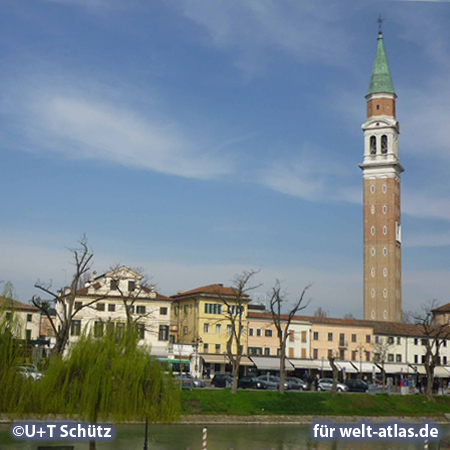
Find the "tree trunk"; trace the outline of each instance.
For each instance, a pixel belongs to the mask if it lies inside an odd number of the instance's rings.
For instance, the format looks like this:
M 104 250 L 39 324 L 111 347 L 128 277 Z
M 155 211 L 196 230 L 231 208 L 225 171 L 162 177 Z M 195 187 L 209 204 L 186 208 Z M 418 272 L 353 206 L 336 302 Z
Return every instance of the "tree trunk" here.
M 96 441 L 94 440 L 90 440 L 89 443 L 89 450 L 96 450 Z
M 54 347 L 51 352 L 52 355 L 57 354 L 62 355 L 69 339 L 69 331 L 70 325 L 67 323 L 63 324 L 60 331 L 56 336 L 56 342 Z
M 336 365 L 335 364 L 335 358 L 330 356 L 329 361 L 332 368 L 333 378 L 333 383 L 331 393 L 331 394 L 334 398 L 337 394 L 337 389 L 338 373 L 338 369 Z
M 280 379 L 279 392 L 282 394 L 284 394 L 284 382 L 286 377 L 285 376 L 285 354 L 283 346 L 281 349 L 280 356 Z
M 428 364 L 426 364 L 427 379 L 427 383 L 426 388 L 424 392 L 425 396 L 428 401 L 432 401 L 434 402 L 433 392 L 434 372 L 434 367 L 433 367 Z
M 239 371 L 240 357 L 238 357 L 232 361 L 232 382 L 231 391 L 232 395 L 237 393 L 238 385 Z

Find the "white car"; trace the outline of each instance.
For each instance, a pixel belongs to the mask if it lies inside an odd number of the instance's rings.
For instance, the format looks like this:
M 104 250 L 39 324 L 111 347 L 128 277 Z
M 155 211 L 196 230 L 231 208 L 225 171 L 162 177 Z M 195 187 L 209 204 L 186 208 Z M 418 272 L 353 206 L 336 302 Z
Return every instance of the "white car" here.
M 330 392 L 332 389 L 333 383 L 333 379 L 329 378 L 323 378 L 318 381 L 318 386 L 317 390 L 320 391 L 326 391 Z M 340 392 L 348 392 L 349 390 L 348 386 L 342 383 L 338 382 L 337 385 L 337 391 Z
M 38 371 L 37 367 L 33 364 L 24 364 L 18 367 L 18 373 L 22 376 L 27 379 L 31 379 L 35 381 L 37 381 L 41 379 L 43 375 L 42 373 Z

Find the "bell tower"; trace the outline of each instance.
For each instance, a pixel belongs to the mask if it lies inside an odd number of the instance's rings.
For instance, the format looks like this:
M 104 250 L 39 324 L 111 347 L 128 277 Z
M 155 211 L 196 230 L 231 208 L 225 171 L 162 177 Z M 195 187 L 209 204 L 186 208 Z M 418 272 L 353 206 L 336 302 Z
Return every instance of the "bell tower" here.
M 371 320 L 397 322 L 401 322 L 401 236 L 400 183 L 400 175 L 404 170 L 399 161 L 398 147 L 399 125 L 396 119 L 396 97 L 384 48 L 383 35 L 379 30 L 376 53 L 368 91 L 366 96 L 367 104 L 367 120 L 362 126 L 364 134 L 364 150 L 363 163 L 358 166 L 362 169 L 363 181 L 364 250 L 364 320 Z

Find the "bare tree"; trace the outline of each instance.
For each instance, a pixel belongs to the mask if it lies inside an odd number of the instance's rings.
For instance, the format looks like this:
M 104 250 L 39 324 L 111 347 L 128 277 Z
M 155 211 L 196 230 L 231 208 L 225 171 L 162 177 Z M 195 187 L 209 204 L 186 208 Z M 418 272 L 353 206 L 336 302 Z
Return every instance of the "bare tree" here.
M 314 313 L 314 317 L 324 318 L 328 317 L 328 311 L 324 310 L 322 307 L 318 307 Z
M 394 342 L 389 340 L 387 337 L 376 336 L 373 345 L 374 362 L 381 365 L 382 372 L 382 389 L 384 394 L 386 383 L 386 379 L 385 364 L 388 359 L 388 355 L 390 351 L 394 345 Z
M 32 300 L 32 304 L 39 309 L 48 318 L 55 335 L 56 343 L 52 350 L 52 354 L 62 354 L 64 351 L 68 342 L 73 319 L 76 313 L 81 309 L 89 307 L 105 297 L 105 296 L 98 297 L 82 305 L 76 310 L 75 305 L 76 292 L 81 279 L 88 273 L 91 267 L 94 254 L 89 248 L 86 236 L 83 236 L 79 243 L 79 248 L 70 249 L 73 257 L 74 268 L 75 268 L 70 287 L 66 288 L 66 293 L 56 292 L 51 291 L 51 283 L 36 282 L 35 287 L 46 294 L 52 297 L 50 300 L 43 300 L 37 296 L 33 296 Z M 52 313 L 53 308 L 56 310 L 56 321 Z
M 332 369 L 333 378 L 333 382 L 332 387 L 331 394 L 334 398 L 337 394 L 337 387 L 339 370 L 336 364 L 335 363 L 336 359 L 335 355 L 332 354 L 328 356 L 328 360 Z
M 448 323 L 438 323 L 434 319 L 433 312 L 438 306 L 438 302 L 435 300 L 431 300 L 422 305 L 422 313 L 414 317 L 415 320 L 419 328 L 423 334 L 422 343 L 425 347 L 425 359 L 424 363 L 427 376 L 427 384 L 424 393 L 427 400 L 434 401 L 433 394 L 433 385 L 435 368 L 440 362 L 440 350 L 445 340 L 449 338 L 450 334 L 450 327 Z
M 284 393 L 285 368 L 286 350 L 286 344 L 289 334 L 289 328 L 294 317 L 298 312 L 305 309 L 309 305 L 310 301 L 307 301 L 305 305 L 303 303 L 306 292 L 311 286 L 311 285 L 306 286 L 297 300 L 295 301 L 287 315 L 282 316 L 282 309 L 286 302 L 286 293 L 282 291 L 281 283 L 278 279 L 272 289 L 270 300 L 270 310 L 272 315 L 272 319 L 276 329 L 280 347 L 280 380 L 279 389 L 280 393 Z
M 406 324 L 410 324 L 414 323 L 414 313 L 411 311 L 402 310 L 402 314 L 401 319 L 402 323 Z
M 345 314 L 343 318 L 347 320 L 354 320 L 355 318 L 352 313 L 348 313 L 346 314 Z
M 249 300 L 248 292 L 258 288 L 262 285 L 261 284 L 249 286 L 251 280 L 258 271 L 250 270 L 234 276 L 233 284 L 231 288 L 234 294 L 229 296 L 218 294 L 220 300 L 227 310 L 223 313 L 228 326 L 230 324 L 229 335 L 226 346 L 226 355 L 232 367 L 232 380 L 231 393 L 236 394 L 238 386 L 239 368 L 243 350 L 243 340 L 245 332 L 245 308 Z

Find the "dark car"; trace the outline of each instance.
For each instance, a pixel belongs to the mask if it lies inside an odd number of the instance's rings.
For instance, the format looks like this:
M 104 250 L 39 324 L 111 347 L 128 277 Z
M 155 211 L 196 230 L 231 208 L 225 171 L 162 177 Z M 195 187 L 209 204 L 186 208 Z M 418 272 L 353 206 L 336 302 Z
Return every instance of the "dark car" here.
M 220 372 L 215 374 L 211 382 L 212 386 L 224 388 L 225 387 L 231 387 L 232 383 L 232 379 L 230 375 L 227 373 L 220 373 Z
M 349 391 L 354 392 L 367 392 L 369 388 L 368 384 L 361 380 L 349 380 L 345 381 L 345 385 L 347 385 L 349 389 Z
M 266 384 L 268 389 L 271 389 L 278 390 L 280 385 L 280 378 L 276 376 L 266 375 L 260 375 L 260 376 L 256 378 L 260 381 L 262 381 Z M 289 391 L 290 387 L 287 381 L 284 381 L 284 389 Z
M 238 380 L 238 387 L 240 388 L 247 389 L 245 388 L 254 389 L 267 389 L 267 384 L 261 380 L 259 380 L 255 377 L 243 377 Z
M 306 382 L 298 378 L 294 377 L 286 377 L 285 381 L 289 384 L 289 388 L 295 390 L 308 390 L 309 386 Z

